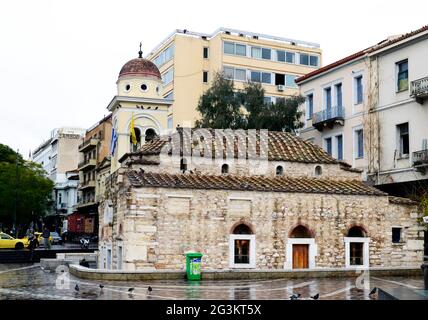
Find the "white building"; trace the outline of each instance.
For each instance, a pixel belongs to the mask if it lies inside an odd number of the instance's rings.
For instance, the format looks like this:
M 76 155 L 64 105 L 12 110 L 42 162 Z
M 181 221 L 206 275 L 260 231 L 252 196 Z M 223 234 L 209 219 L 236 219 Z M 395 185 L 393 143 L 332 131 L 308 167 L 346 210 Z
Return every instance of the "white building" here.
M 70 128 L 64 127 L 52 130 L 50 138 L 33 151 L 32 156 L 32 161 L 41 164 L 47 175 L 54 183 L 54 192 L 53 197 L 54 203 L 52 209 L 48 214 L 67 214 L 72 213 L 72 208 L 77 202 L 78 173 L 73 171 L 77 169 L 79 156 L 78 151 L 78 146 L 86 131 L 85 129 L 77 128 Z
M 415 31 L 402 35 L 391 37 L 375 45 L 310 73 L 296 80 L 300 88 L 300 93 L 307 98 L 303 106 L 305 126 L 299 131 L 301 137 L 322 147 L 335 158 L 351 164 L 354 168 L 363 170 L 365 180 L 388 192 L 400 195 L 408 195 L 415 192 L 415 188 L 427 185 L 428 179 L 425 174 L 428 163 L 428 128 L 427 124 L 428 112 L 426 100 L 428 88 L 428 25 Z

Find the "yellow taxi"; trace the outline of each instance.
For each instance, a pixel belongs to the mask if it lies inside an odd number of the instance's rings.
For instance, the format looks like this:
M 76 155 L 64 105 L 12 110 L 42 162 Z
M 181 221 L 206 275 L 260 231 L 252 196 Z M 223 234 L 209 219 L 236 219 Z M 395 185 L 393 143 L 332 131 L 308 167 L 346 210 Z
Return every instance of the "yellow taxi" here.
M 41 232 L 34 232 L 34 234 L 36 237 L 37 241 L 35 245 L 36 248 L 40 246 L 40 245 L 44 245 L 44 240 Z M 23 240 L 29 243 L 28 238 L 27 236 L 22 239 Z M 51 236 L 49 238 L 50 243 L 52 244 L 53 239 L 51 234 Z M 27 245 L 26 248 L 28 245 L 27 243 Z
M 28 247 L 29 243 L 28 239 L 24 238 L 25 239 L 16 239 L 6 233 L 0 232 L 0 248 L 7 249 L 15 249 L 19 250 Z

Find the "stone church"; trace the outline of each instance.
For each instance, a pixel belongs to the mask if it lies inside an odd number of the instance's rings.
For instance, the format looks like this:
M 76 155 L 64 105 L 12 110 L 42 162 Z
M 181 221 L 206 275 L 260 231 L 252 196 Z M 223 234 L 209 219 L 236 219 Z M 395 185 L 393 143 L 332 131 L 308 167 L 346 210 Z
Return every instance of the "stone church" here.
M 172 102 L 163 100 L 161 93 L 161 77 L 155 65 L 143 58 L 139 57 L 123 67 L 118 82 L 118 94 L 108 106 L 113 115 L 113 125 L 119 137 L 114 148 L 111 173 L 106 182 L 106 192 L 99 207 L 100 251 L 99 267 L 116 270 L 143 270 L 164 269 L 185 270 L 185 252 L 196 251 L 203 253 L 202 269 L 298 269 L 392 267 L 419 267 L 423 254 L 423 231 L 418 222 L 418 207 L 408 199 L 393 197 L 363 183 L 360 172 L 333 158 L 322 149 L 289 133 L 248 130 L 238 132 L 180 128 L 172 132 L 165 127 Z M 140 132 L 138 148 L 130 142 L 131 117 L 136 117 L 135 126 Z M 149 129 L 154 131 L 149 140 L 143 138 Z

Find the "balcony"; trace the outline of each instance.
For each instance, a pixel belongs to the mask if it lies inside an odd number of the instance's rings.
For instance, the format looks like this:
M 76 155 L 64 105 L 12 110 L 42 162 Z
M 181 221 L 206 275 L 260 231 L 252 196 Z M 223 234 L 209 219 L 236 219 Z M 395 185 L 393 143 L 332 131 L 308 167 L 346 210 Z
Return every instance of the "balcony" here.
M 322 131 L 325 127 L 329 127 L 331 130 L 335 124 L 344 125 L 344 121 L 345 111 L 343 106 L 337 106 L 329 109 L 326 109 L 322 111 L 318 112 L 314 114 L 312 120 L 312 124 L 318 131 Z
M 90 169 L 95 168 L 96 164 L 97 164 L 95 159 L 90 159 L 79 163 L 78 166 L 78 170 L 81 171 L 85 171 Z
M 422 151 L 413 152 L 412 158 L 413 160 L 413 165 L 416 170 L 422 173 L 425 173 L 426 169 L 428 166 L 428 150 L 420 150 Z
M 93 138 L 88 140 L 83 142 L 83 143 L 79 145 L 78 150 L 80 152 L 84 152 L 88 151 L 93 148 L 96 147 L 99 141 L 99 139 Z
M 411 92 L 410 96 L 415 98 L 418 103 L 423 104 L 424 100 L 428 97 L 428 77 L 424 77 L 426 78 L 419 79 L 411 82 Z
M 80 190 L 84 190 L 92 188 L 95 188 L 95 180 L 88 180 L 90 181 L 86 181 L 82 182 L 79 188 Z

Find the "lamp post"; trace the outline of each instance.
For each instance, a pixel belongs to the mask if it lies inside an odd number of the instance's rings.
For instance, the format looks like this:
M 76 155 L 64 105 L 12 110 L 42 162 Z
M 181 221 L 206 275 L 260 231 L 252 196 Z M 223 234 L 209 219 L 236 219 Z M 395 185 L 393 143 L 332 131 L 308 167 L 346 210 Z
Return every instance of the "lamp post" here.
M 17 228 L 16 224 L 17 216 L 17 209 L 18 193 L 19 173 L 19 149 L 17 149 L 16 158 L 16 165 L 15 184 L 14 210 L 13 217 L 13 223 L 14 237 L 17 238 Z
M 426 254 L 427 254 L 427 244 L 428 243 L 424 243 L 424 259 L 423 263 L 421 267 L 424 273 L 424 286 L 425 290 L 428 290 L 428 258 Z M 426 216 L 422 218 L 425 224 L 428 224 L 428 216 Z M 427 232 L 426 230 L 425 232 Z M 426 242 L 426 240 L 424 241 Z

